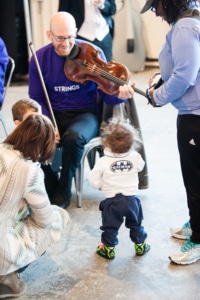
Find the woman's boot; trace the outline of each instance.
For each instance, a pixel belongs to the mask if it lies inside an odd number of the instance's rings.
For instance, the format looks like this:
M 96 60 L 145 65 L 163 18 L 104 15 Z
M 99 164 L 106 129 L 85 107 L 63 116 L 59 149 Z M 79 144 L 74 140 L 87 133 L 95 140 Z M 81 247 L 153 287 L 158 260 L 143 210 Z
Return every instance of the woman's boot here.
M 7 275 L 0 276 L 0 298 L 17 297 L 21 296 L 26 290 L 27 286 L 25 282 L 21 279 L 19 274 L 15 272 L 14 272 Z

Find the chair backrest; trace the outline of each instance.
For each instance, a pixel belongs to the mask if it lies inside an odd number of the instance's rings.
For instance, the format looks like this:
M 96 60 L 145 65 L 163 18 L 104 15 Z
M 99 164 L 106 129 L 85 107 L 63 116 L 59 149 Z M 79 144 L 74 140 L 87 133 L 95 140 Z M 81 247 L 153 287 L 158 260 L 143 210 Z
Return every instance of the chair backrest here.
M 4 103 L 8 88 L 10 85 L 10 84 L 13 74 L 15 67 L 15 63 L 14 59 L 9 56 L 9 61 L 7 67 L 6 75 L 7 75 L 5 79 L 4 92 L 2 102 L 1 108 L 0 109 L 2 109 L 3 103 Z
M 105 103 L 103 104 L 102 115 L 102 119 L 100 131 L 101 133 L 101 127 L 103 130 L 103 128 L 107 123 L 110 118 L 114 117 L 118 119 L 119 120 L 125 120 L 123 119 L 129 120 L 130 124 L 131 124 L 136 128 L 139 130 L 141 137 L 142 141 L 142 134 L 138 116 L 136 106 L 134 100 L 134 98 L 130 98 L 124 103 L 122 103 L 118 105 L 113 106 Z M 145 151 L 144 144 L 142 144 L 141 147 L 138 152 L 139 152 L 146 163 L 143 169 L 139 174 L 139 189 L 144 189 L 148 188 L 148 172 L 146 155 Z
M 108 104 L 102 101 L 103 102 L 101 105 L 101 115 L 100 130 L 99 132 L 100 136 L 103 129 L 107 124 L 110 119 L 115 118 L 121 121 L 125 120 L 124 119 L 124 105 L 123 103 L 116 105 L 114 105 Z

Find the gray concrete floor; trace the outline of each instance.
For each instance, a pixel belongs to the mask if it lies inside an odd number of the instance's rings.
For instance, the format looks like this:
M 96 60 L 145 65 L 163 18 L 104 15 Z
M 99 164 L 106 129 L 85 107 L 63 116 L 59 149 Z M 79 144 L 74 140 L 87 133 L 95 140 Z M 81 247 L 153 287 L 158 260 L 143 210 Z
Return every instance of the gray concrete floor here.
M 139 190 L 138 194 L 142 203 L 144 215 L 144 220 L 143 224 L 148 234 L 148 240 L 151 244 L 151 251 L 142 257 L 136 257 L 133 245 L 129 238 L 129 233 L 123 224 L 119 233 L 119 242 L 115 259 L 111 261 L 106 260 L 96 255 L 95 250 L 101 234 L 99 227 L 101 223 L 101 218 L 98 205 L 103 196 L 101 192 L 93 190 L 89 185 L 87 175 L 89 169 L 86 165 L 82 208 L 77 208 L 76 203 L 75 191 L 68 211 L 71 217 L 71 221 L 59 242 L 51 248 L 37 261 L 31 264 L 22 275 L 28 286 L 25 294 L 18 299 L 24 300 L 45 299 L 81 300 L 120 299 L 132 300 L 143 299 L 155 300 L 182 299 L 195 300 L 200 299 L 200 261 L 194 264 L 186 266 L 180 266 L 170 263 L 168 256 L 174 252 L 178 251 L 183 242 L 172 238 L 169 231 L 170 226 L 181 226 L 188 218 L 188 213 L 185 194 L 183 186 L 179 163 L 179 158 L 176 143 L 176 110 L 169 105 L 162 108 L 152 108 L 142 96 L 135 94 L 135 100 L 144 142 L 149 174 L 149 189 Z M 11 115 L 11 107 L 14 102 L 24 97 L 28 98 L 28 89 L 26 85 L 11 86 L 8 92 L 6 101 L 3 108 L 3 113 L 9 132 L 14 128 Z M 148 68 L 141 72 L 132 74 L 131 78 L 137 82 L 137 87 L 145 91 L 149 78 L 157 69 Z M 2 142 L 5 136 L 0 125 L 0 138 Z

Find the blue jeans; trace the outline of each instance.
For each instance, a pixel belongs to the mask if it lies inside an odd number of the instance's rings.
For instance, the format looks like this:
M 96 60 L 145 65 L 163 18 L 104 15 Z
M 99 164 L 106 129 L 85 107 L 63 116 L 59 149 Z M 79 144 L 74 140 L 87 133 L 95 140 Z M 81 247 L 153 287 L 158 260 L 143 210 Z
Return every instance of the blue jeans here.
M 125 216 L 125 226 L 130 229 L 130 238 L 134 243 L 139 244 L 144 242 L 147 236 L 142 225 L 143 215 L 141 204 L 139 198 L 136 196 L 125 196 L 121 194 L 117 194 L 112 198 L 108 198 L 100 202 L 99 208 L 102 212 L 102 225 L 100 228 L 103 232 L 101 238 L 102 243 L 109 247 L 113 247 L 118 244 L 118 240 L 117 235 L 118 235 L 118 231 L 123 222 Z
M 62 155 L 62 165 L 61 174 L 59 182 L 59 187 L 64 189 L 70 196 L 71 194 L 71 190 L 72 180 L 75 174 L 76 170 L 80 163 L 84 150 L 85 144 L 89 142 L 93 137 L 97 136 L 99 129 L 99 120 L 98 116 L 94 111 L 88 112 L 82 110 L 77 111 L 63 111 L 55 112 L 55 116 L 59 131 L 61 135 L 61 144 L 63 148 Z

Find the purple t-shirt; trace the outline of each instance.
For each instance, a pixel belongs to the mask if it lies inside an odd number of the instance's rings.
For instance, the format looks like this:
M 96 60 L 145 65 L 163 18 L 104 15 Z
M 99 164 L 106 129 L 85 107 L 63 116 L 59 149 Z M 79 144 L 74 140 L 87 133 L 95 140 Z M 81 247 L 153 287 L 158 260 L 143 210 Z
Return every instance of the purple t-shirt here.
M 96 83 L 92 81 L 88 81 L 84 84 L 72 81 L 67 78 L 64 72 L 64 66 L 66 59 L 65 57 L 60 57 L 55 51 L 51 43 L 36 51 L 36 53 L 42 74 L 53 111 L 68 110 L 93 109 L 98 111 L 97 90 L 103 100 L 104 101 L 109 104 L 118 104 L 124 102 L 124 101 L 116 96 L 108 95 L 98 89 Z M 43 114 L 49 116 L 48 107 L 46 103 L 46 99 L 35 62 L 34 57 L 32 57 L 29 66 L 29 96 L 41 105 Z M 100 58 L 106 61 L 105 56 L 99 47 L 93 46 L 100 51 Z M 76 40 L 76 44 L 78 44 L 86 41 Z

